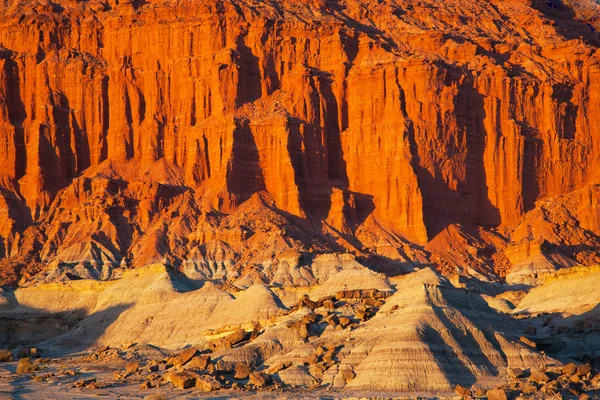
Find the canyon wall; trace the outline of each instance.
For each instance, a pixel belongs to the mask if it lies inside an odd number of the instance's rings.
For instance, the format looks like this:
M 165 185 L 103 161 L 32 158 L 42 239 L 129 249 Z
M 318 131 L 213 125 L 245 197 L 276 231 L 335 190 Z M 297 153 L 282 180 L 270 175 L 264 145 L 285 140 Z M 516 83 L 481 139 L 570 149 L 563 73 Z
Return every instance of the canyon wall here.
M 202 245 L 215 227 L 210 215 L 229 216 L 258 193 L 268 196 L 269 206 L 309 230 L 341 238 L 333 241 L 352 251 L 367 247 L 356 230 L 384 231 L 398 242 L 423 246 L 452 224 L 510 232 L 541 201 L 600 183 L 600 61 L 594 2 L 489 1 L 313 0 L 309 2 L 228 0 L 210 2 L 178 1 L 15 1 L 0 4 L 0 257 L 23 264 L 22 255 L 38 248 L 41 262 L 90 260 L 116 263 L 148 253 L 186 258 L 190 246 Z M 599 232 L 597 207 L 592 211 L 590 232 Z M 223 240 L 234 247 L 242 236 Z

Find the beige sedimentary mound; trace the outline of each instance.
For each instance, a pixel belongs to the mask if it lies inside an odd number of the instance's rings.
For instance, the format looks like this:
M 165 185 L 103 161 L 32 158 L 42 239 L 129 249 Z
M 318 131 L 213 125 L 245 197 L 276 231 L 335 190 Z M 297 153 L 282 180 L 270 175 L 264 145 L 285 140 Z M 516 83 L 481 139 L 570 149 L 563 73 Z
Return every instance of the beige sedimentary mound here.
M 443 393 L 452 392 L 457 384 L 469 387 L 476 384 L 490 387 L 500 382 L 508 367 L 528 368 L 550 360 L 517 343 L 511 332 L 510 319 L 489 308 L 479 295 L 464 289 L 456 289 L 428 268 L 408 276 L 398 283 L 396 294 L 389 298 L 376 316 L 353 333 L 353 340 L 346 345 L 349 349 L 341 364 L 350 366 L 357 376 L 343 386 L 347 390 L 418 392 L 428 390 Z

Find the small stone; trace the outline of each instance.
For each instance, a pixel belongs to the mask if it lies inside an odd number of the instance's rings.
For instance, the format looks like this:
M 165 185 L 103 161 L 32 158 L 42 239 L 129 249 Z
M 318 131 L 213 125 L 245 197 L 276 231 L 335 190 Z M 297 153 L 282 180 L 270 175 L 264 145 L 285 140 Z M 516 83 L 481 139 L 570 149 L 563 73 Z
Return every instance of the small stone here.
M 521 336 L 519 340 L 523 343 L 533 348 L 537 348 L 537 344 L 531 340 L 526 337 L 522 336 Z
M 134 361 L 126 364 L 125 369 L 126 373 L 129 375 L 135 374 L 138 371 L 139 367 L 139 361 Z
M 251 371 L 249 365 L 245 363 L 237 363 L 235 369 L 235 373 L 234 378 L 238 380 L 243 380 L 248 379 L 248 377 Z
M 576 374 L 578 369 L 576 364 L 572 363 L 569 363 L 562 368 L 561 371 L 562 374 L 567 376 L 571 376 L 575 374 Z
M 178 356 L 174 357 L 169 360 L 172 365 L 177 366 L 183 366 L 195 356 L 197 352 L 197 349 L 193 347 L 183 350 Z
M 323 300 L 322 305 L 324 307 L 330 309 L 334 309 L 335 307 L 335 303 L 330 299 L 325 299 L 327 300 Z
M 196 377 L 196 388 L 202 391 L 207 392 L 217 390 L 221 388 L 221 384 L 217 381 L 215 377 L 206 375 Z
M 187 389 L 193 387 L 196 383 L 196 379 L 188 373 L 184 372 L 173 372 L 165 375 L 165 380 L 171 383 L 176 387 L 180 389 Z
M 510 377 L 515 379 L 522 378 L 524 374 L 524 371 L 520 368 L 511 368 L 508 370 L 508 374 Z
M 584 393 L 579 396 L 579 400 L 590 400 L 591 398 L 590 396 Z
M 39 370 L 39 368 L 37 365 L 33 364 L 29 358 L 21 358 L 17 367 L 17 369 L 16 373 L 19 374 L 29 373 L 34 372 Z
M 313 365 L 318 363 L 319 359 L 317 355 L 316 354 L 312 354 L 304 360 L 304 365 L 308 366 L 309 365 Z
M 339 323 L 342 328 L 343 328 L 347 327 L 351 322 L 351 320 L 347 317 L 342 317 L 340 318 L 339 319 Z
M 206 369 L 211 361 L 211 357 L 207 355 L 200 355 L 192 358 L 186 365 L 187 368 L 198 370 L 202 371 Z
M 267 375 L 261 372 L 253 372 L 249 374 L 249 379 L 251 384 L 258 388 L 262 388 L 263 387 L 267 384 L 268 380 Z
M 139 385 L 140 389 L 144 390 L 151 389 L 153 386 L 152 382 L 148 380 Z
M 544 384 L 550 381 L 550 380 L 549 376 L 545 373 L 541 371 L 533 371 L 529 379 L 533 382 L 540 384 Z
M 327 349 L 326 348 L 322 346 L 318 346 L 315 350 L 314 354 L 316 354 L 318 356 L 323 356 L 327 351 Z
M 289 362 L 277 362 L 269 367 L 266 371 L 270 374 L 274 374 L 289 367 L 293 363 Z
M 455 391 L 459 396 L 466 397 L 471 397 L 472 395 L 472 391 L 460 385 L 456 385 L 455 390 Z
M 345 382 L 347 383 L 353 379 L 354 379 L 355 375 L 355 374 L 351 367 L 349 366 L 347 366 L 341 369 L 341 375 Z
M 491 390 L 488 390 L 486 393 L 488 400 L 507 400 L 507 396 L 504 390 L 502 389 L 495 389 Z
M 527 384 L 522 388 L 522 393 L 527 394 L 531 394 L 536 393 L 538 389 L 537 388 L 535 385 Z
M 0 350 L 0 362 L 9 362 L 13 360 L 13 358 L 11 352 L 7 350 Z
M 582 364 L 584 365 L 579 365 L 577 368 L 577 375 L 580 376 L 584 376 L 586 375 L 592 371 L 592 366 L 588 364 Z

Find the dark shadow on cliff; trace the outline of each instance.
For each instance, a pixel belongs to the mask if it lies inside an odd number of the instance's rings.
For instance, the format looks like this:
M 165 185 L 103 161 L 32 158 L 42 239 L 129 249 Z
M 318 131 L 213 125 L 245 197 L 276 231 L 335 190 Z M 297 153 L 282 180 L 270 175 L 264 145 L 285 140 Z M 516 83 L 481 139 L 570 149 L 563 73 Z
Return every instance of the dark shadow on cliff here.
M 583 40 L 586 44 L 596 47 L 600 46 L 600 34 L 592 23 L 595 21 L 580 20 L 578 14 L 577 9 L 572 5 L 568 5 L 564 0 L 534 0 L 532 3 L 533 7 L 542 13 L 545 17 L 554 22 L 559 33 L 567 40 L 579 39 Z

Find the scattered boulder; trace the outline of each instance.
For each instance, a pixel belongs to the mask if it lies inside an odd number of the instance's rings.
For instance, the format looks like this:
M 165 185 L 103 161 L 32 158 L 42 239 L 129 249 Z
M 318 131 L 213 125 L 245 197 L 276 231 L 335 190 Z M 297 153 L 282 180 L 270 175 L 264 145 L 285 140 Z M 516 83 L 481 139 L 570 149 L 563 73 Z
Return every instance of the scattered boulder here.
M 356 375 L 355 374 L 351 366 L 347 365 L 343 367 L 342 367 L 340 372 L 343 379 L 345 383 L 347 383 L 353 379 L 354 379 Z
M 319 357 L 315 354 L 313 353 L 304 360 L 304 365 L 308 366 L 311 365 L 317 364 L 319 361 Z
M 145 390 L 153 388 L 153 383 L 151 381 L 147 380 L 146 380 L 139 386 L 141 390 Z
M 576 374 L 578 369 L 577 365 L 573 363 L 569 363 L 562 368 L 561 371 L 562 374 L 570 377 L 571 376 Z
M 186 365 L 186 367 L 191 369 L 203 371 L 207 368 L 211 361 L 211 357 L 207 355 L 201 355 L 197 356 L 194 356 Z
M 300 307 L 307 307 L 313 310 L 317 308 L 318 308 L 318 304 L 310 299 L 308 295 L 306 294 L 305 294 L 299 303 Z
M 342 328 L 346 328 L 351 322 L 350 318 L 346 317 L 343 317 L 339 318 L 339 324 Z
M 533 341 L 524 336 L 521 336 L 519 340 L 526 345 L 533 348 L 537 348 L 537 344 Z
M 544 372 L 540 371 L 533 371 L 531 374 L 529 379 L 533 382 L 539 384 L 544 384 L 550 381 L 550 377 Z
M 95 384 L 97 383 L 97 380 L 94 378 L 90 379 L 84 380 L 79 380 L 74 383 L 73 386 L 75 388 L 80 388 L 89 387 L 90 389 L 94 389 L 97 388 Z M 90 386 L 94 385 L 91 388 Z
M 265 386 L 268 382 L 268 376 L 262 372 L 253 372 L 249 374 L 249 382 L 253 385 L 258 388 L 261 388 Z
M 30 358 L 21 358 L 18 364 L 16 373 L 19 374 L 29 373 L 34 372 L 39 370 L 39 366 L 33 363 L 32 363 Z
M 238 380 L 243 380 L 248 379 L 249 375 L 251 371 L 249 365 L 245 363 L 237 363 L 235 369 L 235 373 L 234 378 Z
M 325 322 L 326 322 L 331 326 L 335 327 L 335 326 L 339 325 L 339 318 L 334 314 L 330 314 L 324 318 Z
M 459 396 L 466 397 L 471 397 L 472 395 L 472 394 L 471 390 L 464 387 L 460 385 L 456 385 L 455 390 L 455 394 L 456 392 Z
M 159 365 L 157 361 L 153 360 L 149 362 L 147 366 L 147 371 L 150 372 L 155 372 L 159 370 Z
M 226 348 L 230 348 L 241 342 L 245 339 L 246 335 L 246 331 L 240 328 L 234 331 L 228 335 L 212 342 L 208 346 L 213 350 L 221 349 Z
M 127 374 L 128 375 L 132 375 L 136 373 L 139 369 L 139 361 L 134 361 L 130 362 L 125 365 L 125 370 Z
M 196 376 L 195 387 L 201 391 L 208 392 L 221 389 L 221 385 L 215 377 L 208 375 Z
M 9 362 L 13 360 L 13 358 L 11 352 L 6 350 L 0 350 L 0 362 Z
M 195 356 L 197 352 L 197 349 L 193 347 L 184 350 L 178 355 L 174 357 L 172 357 L 169 361 L 169 363 L 175 366 L 183 366 Z
M 487 391 L 486 394 L 488 400 L 507 400 L 507 396 L 504 390 L 502 389 L 493 389 Z
M 270 374 L 274 374 L 280 371 L 290 367 L 292 363 L 288 361 L 286 362 L 278 362 L 270 366 L 266 371 Z
M 333 300 L 329 299 L 324 299 L 320 302 L 320 306 L 330 309 L 334 309 L 335 308 L 335 304 Z
M 186 372 L 172 372 L 165 375 L 165 380 L 173 384 L 176 388 L 183 389 L 187 389 L 195 386 L 196 382 L 196 378 L 190 374 Z
M 578 365 L 576 374 L 579 376 L 584 376 L 592 372 L 592 366 L 588 364 Z
M 522 378 L 524 375 L 524 371 L 520 368 L 510 368 L 508 371 L 509 378 L 510 377 L 516 379 Z

